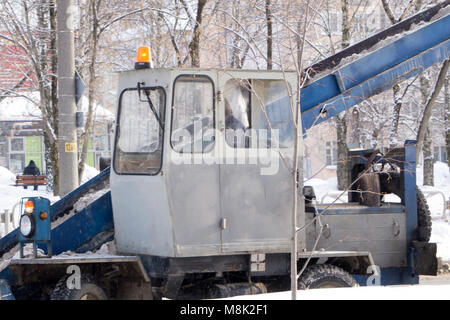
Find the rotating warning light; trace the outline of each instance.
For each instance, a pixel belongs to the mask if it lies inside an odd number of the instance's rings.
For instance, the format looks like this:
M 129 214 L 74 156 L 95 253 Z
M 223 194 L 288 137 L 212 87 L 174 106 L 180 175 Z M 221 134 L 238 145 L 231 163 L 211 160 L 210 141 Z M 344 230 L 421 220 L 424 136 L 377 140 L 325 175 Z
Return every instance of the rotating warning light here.
M 145 46 L 138 48 L 137 59 L 136 58 L 135 68 L 136 70 L 143 69 L 153 68 L 153 64 L 151 54 L 150 48 Z

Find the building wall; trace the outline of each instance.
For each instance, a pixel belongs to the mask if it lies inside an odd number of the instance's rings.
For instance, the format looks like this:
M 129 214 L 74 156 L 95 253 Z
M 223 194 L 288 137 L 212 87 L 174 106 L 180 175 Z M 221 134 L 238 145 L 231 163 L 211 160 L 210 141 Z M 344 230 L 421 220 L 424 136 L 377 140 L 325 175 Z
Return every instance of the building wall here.
M 41 121 L 0 121 L 0 165 L 5 167 L 16 173 L 22 172 L 24 167 L 30 160 L 34 160 L 42 172 L 45 168 L 45 165 L 43 157 L 43 129 Z
M 25 166 L 32 160 L 36 163 L 42 173 L 46 171 L 44 158 L 45 150 L 43 132 L 43 126 L 41 121 L 0 121 L 0 165 L 7 168 L 14 173 L 18 174 L 22 173 Z M 86 163 L 90 166 L 99 168 L 99 158 L 102 156 L 110 156 L 111 144 L 111 124 L 107 122 L 98 122 L 94 124 L 93 136 L 90 141 Z
M 307 136 L 304 141 L 305 149 L 305 175 L 307 179 L 312 177 L 326 180 L 336 176 L 337 154 L 336 143 L 337 139 L 336 134 L 336 130 L 334 126 L 327 123 L 323 123 L 308 130 Z

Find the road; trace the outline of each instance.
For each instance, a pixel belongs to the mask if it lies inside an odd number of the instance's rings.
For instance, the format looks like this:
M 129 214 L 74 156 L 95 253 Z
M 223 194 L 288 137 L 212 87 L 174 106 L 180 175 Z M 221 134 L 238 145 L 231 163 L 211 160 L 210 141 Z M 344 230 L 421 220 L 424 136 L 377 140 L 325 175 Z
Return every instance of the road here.
M 449 273 L 434 277 L 432 276 L 421 276 L 420 279 L 420 285 L 450 285 L 450 275 Z

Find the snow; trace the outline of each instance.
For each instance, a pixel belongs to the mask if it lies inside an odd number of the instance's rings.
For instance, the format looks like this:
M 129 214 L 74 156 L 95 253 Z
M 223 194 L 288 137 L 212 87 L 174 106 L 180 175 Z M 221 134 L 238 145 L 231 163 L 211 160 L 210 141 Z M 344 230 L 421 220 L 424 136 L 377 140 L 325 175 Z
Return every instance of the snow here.
M 437 287 L 436 285 L 417 285 L 413 286 L 375 286 L 344 288 L 320 289 L 297 291 L 297 300 L 447 300 L 449 296 L 444 293 L 450 292 L 450 285 L 441 285 Z M 284 292 L 245 296 L 240 296 L 224 299 L 223 300 L 291 300 L 291 291 Z
M 0 120 L 18 121 L 25 120 L 40 120 L 41 114 L 38 104 L 39 102 L 39 92 L 32 92 L 30 93 L 24 93 L 20 96 L 14 97 L 8 97 L 0 102 Z
M 82 184 L 86 183 L 88 181 L 96 176 L 101 172 L 95 168 L 85 164 L 83 175 L 81 183 Z
M 0 102 L 0 120 L 4 121 L 8 121 L 41 120 L 41 113 L 39 107 L 39 103 L 40 97 L 38 92 L 26 92 L 18 96 L 8 97 Z M 94 120 L 107 119 L 114 119 L 114 114 L 97 103 L 94 103 Z M 84 95 L 79 103 L 80 107 L 80 111 L 84 112 L 86 117 L 88 110 L 88 98 Z
M 15 175 L 7 169 L 3 167 L 0 167 L 0 185 L 10 185 L 15 183 Z

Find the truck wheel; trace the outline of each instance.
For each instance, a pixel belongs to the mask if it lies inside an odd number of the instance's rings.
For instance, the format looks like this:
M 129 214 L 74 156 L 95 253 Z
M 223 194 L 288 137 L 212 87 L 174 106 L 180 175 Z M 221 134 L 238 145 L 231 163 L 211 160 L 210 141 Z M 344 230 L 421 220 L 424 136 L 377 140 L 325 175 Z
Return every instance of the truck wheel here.
M 80 289 L 68 289 L 67 282 L 68 276 L 64 276 L 58 283 L 53 291 L 51 296 L 51 300 L 107 300 L 107 296 L 104 290 L 97 284 L 93 281 L 91 277 L 87 276 L 81 276 L 80 285 Z
M 417 186 L 417 201 L 418 223 L 418 240 L 424 242 L 429 242 L 431 238 L 432 230 L 432 223 L 431 212 L 428 205 L 425 197 L 421 190 Z
M 338 267 L 331 265 L 312 265 L 306 269 L 304 274 L 299 278 L 298 283 L 298 288 L 302 290 L 308 289 L 329 288 L 352 287 L 359 286 L 354 279 L 349 273 Z

